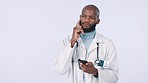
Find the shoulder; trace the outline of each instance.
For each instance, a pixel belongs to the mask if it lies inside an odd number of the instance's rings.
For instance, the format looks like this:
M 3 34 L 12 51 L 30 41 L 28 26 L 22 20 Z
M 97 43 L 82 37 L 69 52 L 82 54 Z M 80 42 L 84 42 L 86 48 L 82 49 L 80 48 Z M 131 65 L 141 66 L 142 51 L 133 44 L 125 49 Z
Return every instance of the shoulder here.
M 115 47 L 115 46 L 112 40 L 109 38 L 99 33 L 95 34 L 98 36 L 96 36 L 99 41 L 100 42 L 104 45 L 108 47 Z
M 115 46 L 112 40 L 109 38 L 101 34 L 98 34 L 100 38 L 101 42 L 102 40 L 103 45 L 105 45 L 107 49 L 114 50 L 115 50 Z
M 70 41 L 71 37 L 69 34 L 68 36 L 64 37 L 62 41 Z
M 64 38 L 63 37 L 62 44 L 66 45 L 70 43 L 71 37 L 70 35 L 68 36 Z
M 97 33 L 97 37 L 99 38 L 99 41 L 105 44 L 113 44 L 113 41 L 109 38 L 99 33 Z

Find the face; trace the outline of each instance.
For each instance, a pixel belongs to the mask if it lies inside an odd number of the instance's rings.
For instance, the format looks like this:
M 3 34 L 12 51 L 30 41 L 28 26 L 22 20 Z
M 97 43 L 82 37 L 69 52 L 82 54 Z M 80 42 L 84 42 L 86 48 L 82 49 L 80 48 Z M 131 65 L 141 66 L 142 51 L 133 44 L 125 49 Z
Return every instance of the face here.
M 96 29 L 95 28 L 96 24 L 98 24 L 100 20 L 97 18 L 96 11 L 94 10 L 84 10 L 82 13 L 82 15 L 80 15 L 81 25 L 84 30 L 87 29 L 85 30 L 92 28 Z

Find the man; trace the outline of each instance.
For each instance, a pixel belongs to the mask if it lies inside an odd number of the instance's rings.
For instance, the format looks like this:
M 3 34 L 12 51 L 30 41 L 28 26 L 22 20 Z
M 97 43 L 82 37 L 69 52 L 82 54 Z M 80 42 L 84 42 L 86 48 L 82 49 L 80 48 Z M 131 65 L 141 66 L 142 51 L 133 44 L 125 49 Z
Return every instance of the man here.
M 73 32 L 72 36 L 70 36 L 64 39 L 61 46 L 60 53 L 58 57 L 55 62 L 55 65 L 58 72 L 62 74 L 68 73 L 68 83 L 117 83 L 118 79 L 118 66 L 116 52 L 113 42 L 111 40 L 96 32 L 96 25 L 99 24 L 100 20 L 99 18 L 100 12 L 98 8 L 96 6 L 92 5 L 88 5 L 83 8 L 82 13 L 80 16 L 80 19 L 74 28 L 73 27 Z

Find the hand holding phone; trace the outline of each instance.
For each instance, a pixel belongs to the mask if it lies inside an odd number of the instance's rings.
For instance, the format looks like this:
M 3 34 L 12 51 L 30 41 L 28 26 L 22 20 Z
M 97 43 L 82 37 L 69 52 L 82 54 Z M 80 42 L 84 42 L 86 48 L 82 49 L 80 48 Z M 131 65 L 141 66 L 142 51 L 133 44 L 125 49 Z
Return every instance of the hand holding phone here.
M 81 69 L 80 64 L 81 63 L 85 64 L 86 66 L 86 63 L 89 63 L 85 60 L 78 59 L 79 68 Z

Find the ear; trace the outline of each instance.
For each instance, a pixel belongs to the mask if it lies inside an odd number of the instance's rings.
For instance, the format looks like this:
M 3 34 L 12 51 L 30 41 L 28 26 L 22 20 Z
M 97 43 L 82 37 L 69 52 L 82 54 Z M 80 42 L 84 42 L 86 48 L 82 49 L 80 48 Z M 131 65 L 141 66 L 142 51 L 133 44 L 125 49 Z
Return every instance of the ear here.
M 100 19 L 97 19 L 97 23 L 95 24 L 99 24 L 100 23 Z

